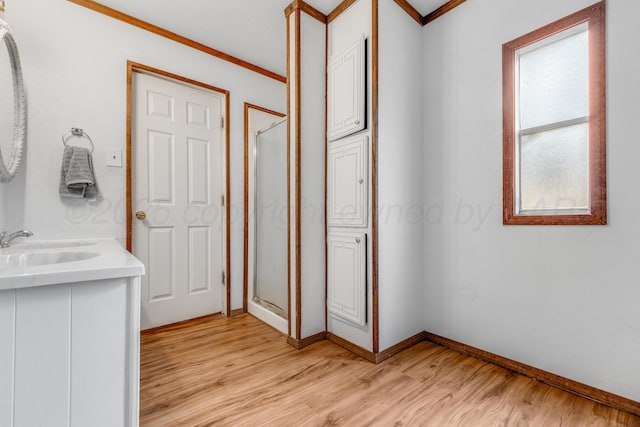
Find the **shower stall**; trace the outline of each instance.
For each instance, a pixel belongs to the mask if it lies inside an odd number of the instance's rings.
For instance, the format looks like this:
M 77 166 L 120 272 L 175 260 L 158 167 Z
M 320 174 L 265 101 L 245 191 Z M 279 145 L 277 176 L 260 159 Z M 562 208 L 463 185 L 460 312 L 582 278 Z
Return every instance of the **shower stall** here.
M 250 312 L 285 333 L 288 326 L 288 299 L 287 202 L 287 119 L 282 119 L 257 132 L 253 140 L 253 178 L 251 183 L 253 200 L 252 218 L 253 238 L 253 273 L 249 283 L 248 303 Z

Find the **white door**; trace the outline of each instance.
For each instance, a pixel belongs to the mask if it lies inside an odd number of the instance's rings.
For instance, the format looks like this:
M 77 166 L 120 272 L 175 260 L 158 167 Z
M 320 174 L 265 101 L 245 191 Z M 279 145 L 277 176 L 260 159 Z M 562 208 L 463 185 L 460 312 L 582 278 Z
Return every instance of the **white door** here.
M 225 99 L 223 94 L 196 88 L 154 76 L 133 72 L 132 136 L 132 163 L 133 252 L 146 266 L 147 272 L 142 281 L 141 330 L 173 323 L 221 311 L 223 290 L 223 233 L 224 213 L 222 194 L 224 174 L 223 155 L 224 124 L 223 119 Z

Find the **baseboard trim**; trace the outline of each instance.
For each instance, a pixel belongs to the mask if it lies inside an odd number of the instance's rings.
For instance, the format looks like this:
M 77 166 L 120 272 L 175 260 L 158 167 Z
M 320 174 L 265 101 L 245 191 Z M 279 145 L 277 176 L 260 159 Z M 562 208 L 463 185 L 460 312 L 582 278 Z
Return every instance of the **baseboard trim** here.
M 292 346 L 298 350 L 302 349 L 308 346 L 317 342 L 325 340 L 327 337 L 327 332 L 323 331 L 308 337 L 298 340 L 292 337 L 291 336 L 287 337 L 287 343 Z
M 212 318 L 219 317 L 223 315 L 220 311 L 216 313 L 210 314 L 169 324 L 155 327 L 140 331 L 142 335 L 153 334 L 170 330 L 177 328 L 189 327 L 201 322 L 206 321 Z
M 597 402 L 619 410 L 627 412 L 640 417 L 640 403 L 618 395 L 569 379 L 538 368 L 482 350 L 444 337 L 428 332 L 424 332 L 424 338 L 428 341 L 443 346 L 452 350 L 481 360 L 501 367 L 549 385 Z
M 367 350 L 344 339 L 330 332 L 327 332 L 327 339 L 332 342 L 373 363 L 377 363 L 376 360 L 376 355 L 372 352 Z
M 423 331 L 398 343 L 379 353 L 375 354 L 375 363 L 379 363 L 393 356 L 398 353 L 403 351 L 427 339 L 427 333 Z
M 426 340 L 426 333 L 423 331 L 398 343 L 379 353 L 374 353 L 352 343 L 340 337 L 329 332 L 327 332 L 327 339 L 332 342 L 348 350 L 372 363 L 378 364 L 388 359 L 398 353 Z
M 243 308 L 239 308 L 237 309 L 232 309 L 231 312 L 231 317 L 233 317 L 241 315 L 246 313 L 246 312 Z

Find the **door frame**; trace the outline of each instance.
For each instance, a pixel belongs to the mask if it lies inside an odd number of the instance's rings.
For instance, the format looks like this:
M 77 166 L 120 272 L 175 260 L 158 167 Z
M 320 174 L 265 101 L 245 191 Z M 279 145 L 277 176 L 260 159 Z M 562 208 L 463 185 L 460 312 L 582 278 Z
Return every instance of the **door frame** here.
M 225 220 L 223 226 L 223 262 L 225 277 L 225 291 L 224 312 L 226 316 L 231 316 L 231 291 L 230 286 L 231 280 L 230 267 L 230 233 L 231 229 L 230 214 L 230 124 L 229 116 L 230 108 L 230 91 L 220 88 L 159 69 L 132 61 L 128 59 L 126 71 L 127 98 L 126 113 L 126 206 L 125 210 L 126 230 L 126 249 L 131 252 L 132 248 L 133 209 L 132 202 L 132 167 L 133 163 L 132 148 L 132 129 L 133 123 L 132 119 L 133 97 L 133 72 L 154 75 L 158 77 L 168 79 L 180 84 L 202 88 L 209 91 L 224 95 L 225 100 L 224 123 L 225 127 L 224 156 L 224 174 L 223 172 L 225 199 L 224 208 Z

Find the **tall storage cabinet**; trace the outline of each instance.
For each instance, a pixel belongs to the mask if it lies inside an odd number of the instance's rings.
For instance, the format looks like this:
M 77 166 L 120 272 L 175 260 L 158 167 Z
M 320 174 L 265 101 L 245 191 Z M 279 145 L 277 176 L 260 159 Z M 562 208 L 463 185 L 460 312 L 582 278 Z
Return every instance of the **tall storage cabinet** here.
M 378 361 L 423 337 L 423 205 L 422 94 L 421 55 L 414 55 L 421 50 L 420 27 L 395 0 L 356 0 L 322 20 L 295 1 L 289 9 L 289 106 L 291 175 L 290 188 L 291 275 L 290 292 L 291 313 L 289 343 L 299 348 L 327 338 L 373 361 Z
M 412 53 L 420 50 L 420 28 L 394 0 L 357 0 L 328 24 L 327 112 L 327 282 L 328 338 L 352 348 L 372 361 L 382 360 L 396 350 L 419 340 L 424 329 L 422 320 L 423 288 L 423 196 L 421 123 L 422 119 L 420 60 Z M 363 71 L 358 71 L 357 50 L 358 45 L 362 46 Z M 366 124 L 356 128 L 354 118 L 359 111 Z
M 327 106 L 327 308 L 327 329 L 329 340 L 335 337 L 349 342 L 369 352 L 373 351 L 372 272 L 372 230 L 371 199 L 372 184 L 371 105 L 372 82 L 371 77 L 371 0 L 358 0 L 328 25 Z

